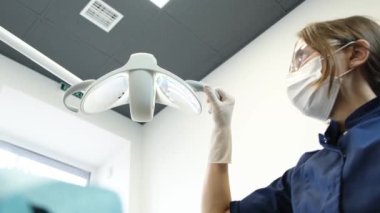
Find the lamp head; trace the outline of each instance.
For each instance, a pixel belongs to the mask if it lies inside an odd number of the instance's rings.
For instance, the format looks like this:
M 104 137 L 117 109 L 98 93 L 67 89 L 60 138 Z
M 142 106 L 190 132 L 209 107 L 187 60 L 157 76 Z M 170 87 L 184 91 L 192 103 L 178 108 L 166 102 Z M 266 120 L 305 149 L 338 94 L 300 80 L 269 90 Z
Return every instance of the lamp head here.
M 64 103 L 67 108 L 73 111 L 78 111 L 75 107 L 71 106 L 67 103 L 67 98 L 72 94 L 80 91 L 84 93 L 83 97 L 80 102 L 79 111 L 87 114 L 97 113 L 105 111 L 121 105 L 130 104 L 131 119 L 138 122 L 148 122 L 152 120 L 156 102 L 162 104 L 184 111 L 200 114 L 202 110 L 201 104 L 191 85 L 196 85 L 195 81 L 188 83 L 172 73 L 158 66 L 156 58 L 152 55 L 147 53 L 136 53 L 131 55 L 128 62 L 123 66 L 103 76 L 96 80 L 88 80 L 72 86 L 66 92 L 64 96 Z

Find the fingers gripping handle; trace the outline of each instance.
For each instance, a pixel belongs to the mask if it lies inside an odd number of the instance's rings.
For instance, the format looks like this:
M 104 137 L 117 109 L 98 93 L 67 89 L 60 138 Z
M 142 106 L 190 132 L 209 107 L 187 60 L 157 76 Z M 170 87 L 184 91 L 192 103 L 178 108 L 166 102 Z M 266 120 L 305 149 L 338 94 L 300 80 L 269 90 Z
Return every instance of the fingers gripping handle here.
M 192 87 L 192 89 L 196 92 L 204 92 L 204 88 L 206 85 L 206 84 L 200 81 L 188 80 L 185 81 Z M 221 96 L 220 95 L 215 89 L 214 92 L 215 90 L 215 94 L 217 98 L 217 99 L 221 100 Z
M 231 163 L 232 147 L 232 139 L 230 126 L 231 118 L 234 102 L 234 98 L 223 91 L 218 89 L 211 89 L 201 82 L 188 80 L 187 83 L 192 87 L 195 92 L 205 92 L 210 100 L 212 98 L 213 106 L 219 109 L 213 113 L 213 117 L 216 127 L 212 132 L 211 142 L 210 144 L 208 162 L 215 164 L 226 164 Z M 220 100 L 218 101 L 214 99 Z

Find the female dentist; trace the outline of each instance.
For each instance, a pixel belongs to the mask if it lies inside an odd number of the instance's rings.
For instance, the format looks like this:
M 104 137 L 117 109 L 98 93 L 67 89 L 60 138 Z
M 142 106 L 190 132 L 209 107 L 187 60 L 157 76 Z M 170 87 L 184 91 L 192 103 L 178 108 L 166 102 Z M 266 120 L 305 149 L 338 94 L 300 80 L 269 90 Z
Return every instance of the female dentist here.
M 325 134 L 320 134 L 319 138 L 322 149 L 317 151 L 305 153 L 296 165 L 266 187 L 255 191 L 240 201 L 231 201 L 228 173 L 228 164 L 231 160 L 231 120 L 234 104 L 234 98 L 221 90 L 216 90 L 220 98 L 208 87 L 204 88 L 208 98 L 209 110 L 212 114 L 215 127 L 212 134 L 208 168 L 202 198 L 202 213 L 211 213 L 286 212 L 298 212 L 302 213 L 323 212 L 380 212 L 380 100 L 378 96 L 380 92 L 380 26 L 371 19 L 361 16 L 354 16 L 346 18 L 310 24 L 299 32 L 299 40 L 296 44 L 289 72 L 286 80 L 288 96 L 294 105 L 305 115 L 325 121 L 331 119 Z

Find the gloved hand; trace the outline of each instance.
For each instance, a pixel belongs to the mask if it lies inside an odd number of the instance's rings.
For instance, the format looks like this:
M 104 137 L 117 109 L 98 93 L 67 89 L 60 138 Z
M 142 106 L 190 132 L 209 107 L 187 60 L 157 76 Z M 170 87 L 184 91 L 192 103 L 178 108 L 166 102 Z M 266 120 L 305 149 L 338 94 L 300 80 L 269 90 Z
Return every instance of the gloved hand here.
M 233 97 L 229 95 L 221 89 L 213 89 L 208 86 L 204 86 L 204 91 L 208 97 L 209 113 L 211 113 L 215 124 L 214 129 L 212 133 L 209 155 L 209 163 L 231 163 L 232 146 L 231 123 L 232 114 L 235 101 Z

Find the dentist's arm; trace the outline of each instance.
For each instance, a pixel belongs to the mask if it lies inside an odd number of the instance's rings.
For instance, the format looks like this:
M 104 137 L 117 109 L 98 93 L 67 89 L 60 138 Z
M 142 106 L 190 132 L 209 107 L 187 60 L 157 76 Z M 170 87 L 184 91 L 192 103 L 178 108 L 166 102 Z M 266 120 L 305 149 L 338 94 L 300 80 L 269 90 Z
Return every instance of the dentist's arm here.
M 235 102 L 233 97 L 220 90 L 214 90 L 207 86 L 205 86 L 204 90 L 208 98 L 209 107 L 209 111 L 212 115 L 214 122 L 214 129 L 212 133 L 209 157 L 209 162 L 203 191 L 202 202 L 202 213 L 224 213 L 229 212 L 229 205 L 231 201 L 231 196 L 229 184 L 228 169 L 228 163 L 231 162 L 232 143 L 231 130 L 231 118 L 234 105 Z

